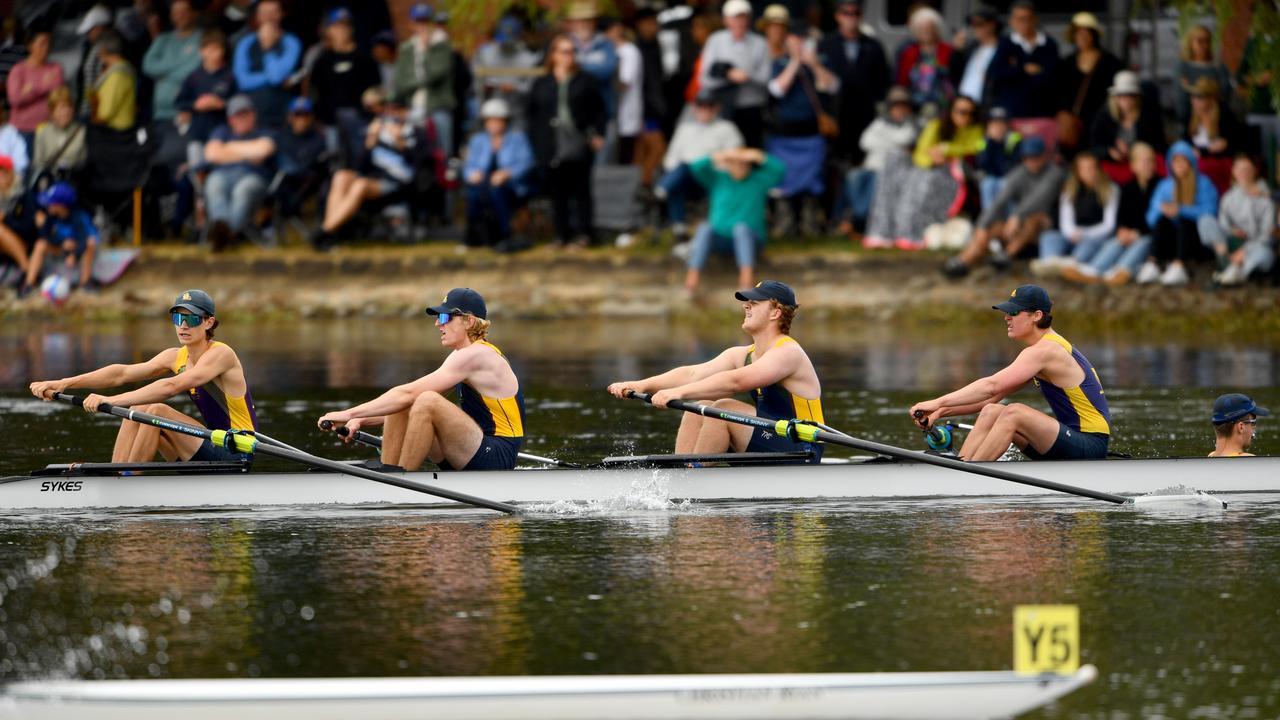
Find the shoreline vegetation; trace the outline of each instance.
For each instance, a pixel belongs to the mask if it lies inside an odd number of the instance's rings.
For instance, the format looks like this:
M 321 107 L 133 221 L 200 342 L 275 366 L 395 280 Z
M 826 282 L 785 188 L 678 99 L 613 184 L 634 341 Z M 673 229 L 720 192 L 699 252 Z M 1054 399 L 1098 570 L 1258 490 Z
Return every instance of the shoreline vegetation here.
M 61 308 L 34 294 L 20 301 L 11 293 L 0 294 L 0 318 L 42 320 L 55 319 L 119 320 L 150 317 L 184 287 L 201 287 L 217 298 L 220 316 L 230 319 L 401 317 L 420 314 L 425 303 L 454 285 L 480 288 L 494 311 L 516 319 L 661 318 L 677 323 L 718 323 L 737 312 L 736 304 L 721 297 L 735 289 L 732 262 L 712 262 L 700 296 L 688 299 L 681 286 L 685 266 L 662 245 L 568 251 L 543 246 L 513 256 L 481 250 L 459 253 L 452 244 L 435 243 L 411 246 L 359 245 L 320 255 L 304 248 L 244 249 L 214 256 L 195 246 L 150 244 L 119 281 L 92 294 L 77 293 Z M 1079 286 L 1055 279 L 1039 281 L 1021 265 L 1003 274 L 983 267 L 961 281 L 946 280 L 939 270 L 944 254 L 852 251 L 846 243 L 814 241 L 768 250 L 756 272 L 759 279 L 779 278 L 795 286 L 806 314 L 819 320 L 905 323 L 926 326 L 989 326 L 989 307 L 1020 283 L 1042 283 L 1054 299 L 1056 316 L 1070 318 L 1072 327 L 1184 333 L 1209 329 L 1229 335 L 1280 337 L 1280 288 L 1255 285 L 1227 289 L 1211 287 L 1205 270 L 1184 288 Z

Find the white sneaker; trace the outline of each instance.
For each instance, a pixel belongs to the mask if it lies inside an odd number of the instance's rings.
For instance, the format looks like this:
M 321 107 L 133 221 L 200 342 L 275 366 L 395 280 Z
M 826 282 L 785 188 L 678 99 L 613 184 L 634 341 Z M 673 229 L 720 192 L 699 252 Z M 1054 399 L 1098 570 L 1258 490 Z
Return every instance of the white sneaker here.
M 671 253 L 673 257 L 682 260 L 687 260 L 691 250 L 691 242 L 684 242 L 674 245 L 671 249 Z
M 1183 264 L 1175 262 L 1170 264 L 1160 278 L 1160 283 L 1165 286 L 1177 286 L 1184 285 L 1190 280 Z
M 1135 279 L 1136 284 L 1149 284 L 1155 282 L 1161 278 L 1161 272 L 1157 264 L 1153 261 L 1147 261 L 1141 267 Z
M 1217 280 L 1220 285 L 1227 286 L 1234 286 L 1243 284 L 1245 280 L 1242 265 L 1231 264 L 1218 274 Z

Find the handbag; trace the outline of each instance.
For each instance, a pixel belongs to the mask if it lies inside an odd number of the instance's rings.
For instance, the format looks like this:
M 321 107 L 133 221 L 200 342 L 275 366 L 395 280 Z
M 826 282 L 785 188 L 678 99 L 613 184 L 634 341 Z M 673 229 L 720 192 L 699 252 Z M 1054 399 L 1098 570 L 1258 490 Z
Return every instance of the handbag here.
M 838 137 L 840 132 L 839 124 L 835 117 L 825 111 L 819 100 L 807 74 L 800 72 L 801 80 L 816 116 L 818 131 L 821 136 L 830 139 Z
M 1096 70 L 1088 74 L 1077 95 L 1071 110 L 1060 110 L 1055 115 L 1057 145 L 1072 148 L 1078 146 L 1083 134 L 1083 121 L 1080 115 L 1084 99 Z
M 561 122 L 558 118 L 552 121 L 555 140 L 555 150 L 552 160 L 553 165 L 576 162 L 584 162 L 589 158 L 590 148 L 587 138 L 572 122 Z

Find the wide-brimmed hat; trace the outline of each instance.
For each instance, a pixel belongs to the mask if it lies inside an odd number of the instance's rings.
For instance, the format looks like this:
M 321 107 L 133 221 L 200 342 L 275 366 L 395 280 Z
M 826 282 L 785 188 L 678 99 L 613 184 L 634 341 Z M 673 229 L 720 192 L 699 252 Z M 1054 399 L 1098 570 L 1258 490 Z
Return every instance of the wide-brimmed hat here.
M 764 12 L 756 24 L 757 28 L 762 32 L 768 26 L 772 24 L 780 24 L 786 26 L 790 24 L 791 19 L 789 10 L 786 6 L 779 4 L 771 4 L 765 8 Z
M 570 4 L 565 20 L 592 20 L 599 17 L 599 13 L 596 6 L 596 3 L 589 0 L 579 0 Z
M 483 103 L 480 110 L 480 116 L 482 120 L 494 118 L 509 120 L 511 116 L 511 111 L 509 103 L 505 99 L 499 98 L 490 98 Z
M 1086 28 L 1092 30 L 1100 37 L 1104 34 L 1104 30 L 1099 20 L 1094 14 L 1087 12 L 1079 12 L 1073 15 L 1070 23 L 1067 29 L 1066 38 L 1069 42 L 1073 42 L 1073 33 L 1076 28 Z
M 1126 70 L 1116 73 L 1111 86 L 1108 91 L 1109 96 L 1126 95 L 1135 95 L 1140 96 L 1142 93 L 1140 81 L 1136 73 Z

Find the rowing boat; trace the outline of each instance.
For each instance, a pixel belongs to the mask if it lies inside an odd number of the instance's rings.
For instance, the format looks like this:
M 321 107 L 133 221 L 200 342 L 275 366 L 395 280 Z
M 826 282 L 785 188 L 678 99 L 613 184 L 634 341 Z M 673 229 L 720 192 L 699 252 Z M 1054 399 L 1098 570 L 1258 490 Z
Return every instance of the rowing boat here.
M 628 500 L 650 504 L 664 500 L 788 500 L 1054 495 L 1053 491 L 901 460 L 868 457 L 821 465 L 765 464 L 702 467 L 664 466 L 660 459 L 678 456 L 651 456 L 636 458 L 609 458 L 598 466 L 586 468 L 534 468 L 503 471 L 406 473 L 407 477 L 444 489 L 525 504 L 561 502 L 627 504 Z M 35 474 L 0 479 L 0 509 L 74 510 L 88 508 L 247 508 L 271 506 L 339 506 L 452 504 L 414 491 L 332 472 L 262 473 L 227 464 L 176 463 L 144 466 L 98 465 L 55 465 Z M 1280 491 L 1280 457 L 1250 457 L 1229 459 L 1189 458 L 1025 462 L 977 464 L 1013 468 L 1023 475 L 1099 491 L 1135 496 L 1166 492 L 1183 485 L 1211 494 Z M 1231 472 L 1223 472 L 1224 463 L 1231 464 Z
M 30 720 L 186 718 L 190 720 L 232 717 L 242 720 L 302 717 L 314 720 L 361 718 L 368 720 L 415 717 L 443 717 L 456 719 L 513 718 L 568 720 L 576 718 L 662 719 L 741 718 L 1008 718 L 1042 706 L 1092 682 L 1097 670 L 1088 664 L 1070 675 L 1022 675 L 1005 671 L 973 672 L 589 676 L 75 681 L 14 683 L 0 693 L 0 716 Z

